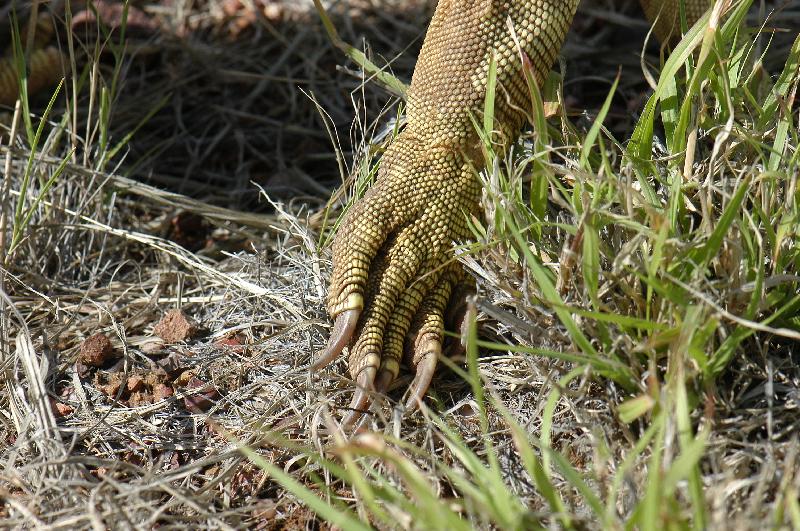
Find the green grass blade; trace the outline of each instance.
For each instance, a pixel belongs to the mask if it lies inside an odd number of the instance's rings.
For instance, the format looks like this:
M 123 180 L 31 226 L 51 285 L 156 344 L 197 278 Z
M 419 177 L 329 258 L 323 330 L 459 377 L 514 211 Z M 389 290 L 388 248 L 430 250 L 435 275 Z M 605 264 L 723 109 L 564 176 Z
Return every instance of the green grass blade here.
M 492 53 L 489 64 L 487 76 L 486 93 L 484 100 L 483 129 L 491 141 L 492 133 L 495 128 L 495 103 L 497 76 L 497 69 L 496 54 Z
M 369 60 L 365 54 L 361 51 L 342 40 L 321 1 L 322 0 L 314 0 L 315 7 L 331 42 L 338 48 L 359 65 L 368 75 L 376 77 L 374 78 L 388 88 L 395 94 L 405 99 L 408 87 L 394 76 L 384 69 L 379 67 Z
M 583 141 L 579 162 L 580 166 L 587 171 L 591 171 L 591 167 L 589 163 L 589 157 L 592 149 L 597 141 L 602 125 L 606 118 L 618 86 L 621 74 L 619 71 L 606 97 L 606 98 L 591 127 Z
M 350 511 L 335 508 L 283 470 L 269 462 L 254 450 L 243 444 L 239 444 L 239 450 L 252 462 L 257 466 L 268 473 L 278 483 L 289 492 L 296 496 L 313 511 L 326 521 L 343 529 L 351 529 L 355 531 L 369 531 L 371 527 L 363 523 Z
M 713 257 L 717 255 L 734 221 L 741 213 L 741 207 L 750 189 L 750 184 L 752 180 L 752 175 L 748 174 L 739 184 L 734 194 L 719 219 L 714 229 L 705 244 L 695 251 L 691 252 L 688 257 L 691 264 L 695 264 L 701 268 L 705 268 Z

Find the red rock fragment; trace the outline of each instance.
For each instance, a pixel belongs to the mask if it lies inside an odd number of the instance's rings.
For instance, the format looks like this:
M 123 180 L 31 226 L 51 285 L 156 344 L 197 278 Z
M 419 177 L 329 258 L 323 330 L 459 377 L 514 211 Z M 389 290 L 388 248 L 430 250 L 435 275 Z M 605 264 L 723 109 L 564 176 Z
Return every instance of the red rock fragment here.
M 147 355 L 151 355 L 158 354 L 162 350 L 164 345 L 162 340 L 159 338 L 152 338 L 143 344 L 142 344 L 140 348 L 143 353 Z
M 49 399 L 51 408 L 56 418 L 62 418 L 68 416 L 72 414 L 74 410 L 72 407 L 67 404 L 58 401 L 52 398 Z
M 79 361 L 75 363 L 75 369 L 80 379 L 84 379 L 88 378 L 91 374 L 93 369 L 82 362 Z
M 226 16 L 231 17 L 236 15 L 239 10 L 242 6 L 240 0 L 224 0 L 222 3 L 222 9 Z
M 222 347 L 226 351 L 238 353 L 242 353 L 245 347 L 243 338 L 239 335 L 231 335 L 233 336 L 224 337 L 218 340 L 214 344 L 217 346 Z
M 196 335 L 199 329 L 195 323 L 179 309 L 174 309 L 167 312 L 154 329 L 154 333 L 167 343 L 174 343 L 187 340 Z
M 196 379 L 194 371 L 190 370 L 187 370 L 180 373 L 175 380 L 175 384 L 179 386 L 188 386 L 191 380 Z
M 187 384 L 187 390 L 198 392 L 184 398 L 185 407 L 190 411 L 196 413 L 200 413 L 206 411 L 212 407 L 216 398 L 218 397 L 218 393 L 214 386 L 206 383 L 196 377 L 192 377 Z
M 130 397 L 127 400 L 127 405 L 130 407 L 137 407 L 142 406 L 149 405 L 153 403 L 153 399 L 152 395 L 145 391 L 137 392 L 131 393 Z
M 174 378 L 180 375 L 179 374 L 184 368 L 182 357 L 180 354 L 174 353 L 166 357 L 157 361 L 156 364 L 164 373 L 168 378 Z
M 164 466 L 165 470 L 174 470 L 178 468 L 183 464 L 185 460 L 181 453 L 181 452 L 173 450 L 167 450 L 164 455 L 166 462 Z
M 166 375 L 161 370 L 157 369 L 152 371 L 148 372 L 144 375 L 144 382 L 147 387 L 151 389 L 160 384 L 164 383 L 166 379 Z
M 91 336 L 85 340 L 81 345 L 77 362 L 87 366 L 96 367 L 101 367 L 109 360 L 115 357 L 115 352 L 110 340 L 102 332 Z
M 164 383 L 168 377 L 163 371 L 157 369 L 148 372 L 137 371 L 127 375 L 121 372 L 97 371 L 94 375 L 93 383 L 96 389 L 113 399 L 117 400 L 122 404 L 132 407 L 147 405 L 151 404 L 173 394 L 172 388 Z
M 173 395 L 175 391 L 169 385 L 163 384 L 158 384 L 153 387 L 153 401 L 159 401 L 169 397 Z
M 102 378 L 99 378 L 96 374 L 95 381 L 95 387 L 104 394 L 112 398 L 123 398 L 120 394 L 120 390 L 123 386 L 124 383 L 122 378 L 122 374 L 118 373 L 109 374 L 107 383 L 102 383 Z
M 120 29 L 124 21 L 127 32 L 144 36 L 148 36 L 156 32 L 159 28 L 157 23 L 148 15 L 140 9 L 131 5 L 127 6 L 127 18 L 123 18 L 125 7 L 121 2 L 113 2 L 106 0 L 94 0 L 93 5 L 94 9 L 86 8 L 76 13 L 72 19 L 72 30 L 77 31 L 83 29 L 89 32 L 97 32 L 98 18 L 105 27 L 112 29 Z
M 127 381 L 126 387 L 129 392 L 137 392 L 141 391 L 144 387 L 145 383 L 144 379 L 138 375 L 132 375 Z

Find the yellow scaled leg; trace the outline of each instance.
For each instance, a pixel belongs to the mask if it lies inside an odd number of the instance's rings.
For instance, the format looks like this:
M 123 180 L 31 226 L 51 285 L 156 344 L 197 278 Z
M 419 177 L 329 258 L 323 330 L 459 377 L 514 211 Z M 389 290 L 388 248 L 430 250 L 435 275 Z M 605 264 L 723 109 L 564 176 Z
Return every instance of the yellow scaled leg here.
M 442 351 L 445 312 L 455 285 L 462 291 L 466 275 L 454 259 L 453 244 L 468 238 L 467 218 L 477 213 L 481 188 L 474 171 L 484 165 L 472 117 L 479 118 L 484 105 L 490 60 L 493 56 L 497 67 L 496 114 L 498 135 L 506 147 L 515 141 L 524 119 L 523 109 L 530 100 L 521 65 L 530 63 L 537 83 L 544 79 L 562 45 L 579 0 L 440 0 L 423 44 L 408 95 L 407 124 L 383 156 L 375 186 L 349 212 L 333 244 L 333 271 L 327 309 L 336 322 L 327 347 L 311 368 L 316 371 L 333 361 L 349 345 L 348 369 L 357 386 L 346 423 L 354 422 L 369 404 L 373 391 L 385 391 L 397 376 L 404 360 L 416 374 L 408 395 L 408 406 L 415 406 L 424 397 Z M 677 15 L 677 0 L 641 0 L 650 19 L 658 15 L 657 35 L 666 38 L 671 34 Z M 685 0 L 690 24 L 707 8 L 708 0 Z

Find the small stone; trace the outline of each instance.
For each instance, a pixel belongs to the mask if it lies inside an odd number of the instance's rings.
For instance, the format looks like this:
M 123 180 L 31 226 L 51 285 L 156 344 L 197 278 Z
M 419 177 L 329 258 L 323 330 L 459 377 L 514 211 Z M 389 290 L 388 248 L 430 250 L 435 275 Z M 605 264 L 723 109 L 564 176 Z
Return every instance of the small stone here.
M 144 376 L 144 382 L 147 387 L 153 388 L 157 385 L 165 382 L 166 376 L 162 370 L 158 369 L 148 372 Z
M 75 363 L 75 369 L 80 379 L 84 379 L 88 378 L 91 374 L 93 369 L 84 363 L 79 361 Z
M 281 21 L 283 17 L 285 5 L 271 3 L 263 6 L 263 14 L 266 19 L 273 23 L 277 23 Z
M 189 382 L 192 380 L 196 380 L 194 371 L 190 370 L 187 370 L 180 373 L 176 379 L 175 384 L 179 386 L 189 386 Z
M 222 9 L 225 15 L 229 17 L 234 17 L 242 6 L 240 0 L 224 0 L 222 3 Z
M 101 333 L 98 333 L 91 336 L 82 342 L 77 362 L 87 366 L 97 367 L 101 367 L 110 359 L 115 358 L 115 352 L 113 346 L 107 336 Z
M 154 329 L 154 333 L 167 343 L 173 343 L 188 340 L 198 333 L 198 327 L 194 322 L 180 310 L 174 309 L 167 312 Z
M 143 378 L 137 375 L 132 375 L 127 381 L 126 387 L 129 392 L 137 392 L 141 391 L 144 387 L 145 382 Z
M 163 350 L 164 342 L 159 338 L 151 338 L 151 339 L 143 343 L 140 348 L 143 353 L 148 355 L 157 354 Z
M 135 6 L 104 0 L 94 0 L 92 9 L 84 9 L 77 12 L 72 18 L 72 30 L 76 32 L 83 30 L 89 33 L 98 31 L 101 24 L 104 28 L 119 29 L 124 25 L 127 32 L 143 36 L 149 36 L 159 30 L 158 23 L 143 11 Z
M 114 398 L 117 398 L 118 395 L 123 382 L 122 381 L 118 374 L 113 374 L 109 382 L 105 384 L 97 384 L 96 387 L 103 393 L 107 396 Z
M 153 403 L 153 399 L 152 395 L 144 391 L 140 392 L 135 392 L 130 395 L 127 402 L 130 407 L 136 407 L 149 405 Z
M 72 407 L 67 404 L 58 401 L 50 397 L 50 402 L 51 408 L 54 414 L 58 418 L 62 418 L 68 416 L 72 414 L 74 410 Z
M 162 370 L 163 370 L 167 377 L 174 378 L 184 368 L 182 358 L 182 356 L 176 353 L 174 353 L 158 361 L 155 364 Z
M 241 353 L 243 352 L 245 347 L 243 339 L 238 335 L 232 335 L 234 336 L 225 337 L 218 340 L 213 343 L 219 347 L 223 350 L 228 352 Z
M 185 397 L 184 402 L 187 409 L 195 413 L 205 412 L 212 407 L 214 403 L 214 399 L 218 396 L 216 389 L 211 385 L 204 382 L 198 378 L 194 377 L 188 381 L 187 386 L 188 390 L 201 390 L 196 394 Z
M 153 387 L 153 401 L 159 401 L 167 398 L 174 395 L 174 390 L 169 386 L 165 384 L 158 384 Z

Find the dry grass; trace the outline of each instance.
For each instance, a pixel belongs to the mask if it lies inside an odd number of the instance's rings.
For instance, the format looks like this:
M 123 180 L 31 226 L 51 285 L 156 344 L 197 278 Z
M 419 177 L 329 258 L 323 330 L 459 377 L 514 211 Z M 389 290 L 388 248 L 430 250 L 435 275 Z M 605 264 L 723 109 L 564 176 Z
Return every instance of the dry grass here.
M 340 176 L 354 174 L 393 113 L 396 100 L 348 66 L 321 30 L 310 2 L 265 2 L 276 9 L 245 24 L 216 1 L 136 4 L 162 28 L 158 34 L 132 35 L 123 49 L 111 38 L 79 37 L 73 46 L 77 72 L 86 72 L 86 83 L 53 111 L 35 146 L 18 117 L 14 139 L 3 130 L 0 241 L 0 352 L 4 386 L 0 393 L 0 521 L 12 528 L 327 528 L 325 523 L 240 451 L 240 440 L 330 502 L 339 497 L 367 517 L 363 492 L 349 487 L 319 457 L 336 455 L 335 423 L 353 388 L 341 363 L 317 377 L 306 372 L 311 355 L 322 347 L 329 327 L 323 305 L 330 265 L 327 250 L 318 251 L 323 205 Z M 716 399 L 694 404 L 692 422 L 714 424 L 701 463 L 710 528 L 754 528 L 775 515 L 783 493 L 800 490 L 797 459 L 800 362 L 795 341 L 763 333 L 705 391 Z M 616 511 L 626 515 L 648 481 L 649 454 L 631 452 L 648 426 L 645 418 L 623 423 L 618 406 L 632 395 L 616 382 L 585 371 L 561 385 L 574 364 L 552 358 L 486 349 L 479 365 L 482 382 L 530 433 L 539 436 L 547 418 L 550 442 L 600 493 L 609 491 L 626 456 L 634 455 Z M 575 126 L 589 128 L 621 63 L 624 72 L 605 125 L 616 134 L 629 133 L 646 96 L 638 52 L 627 26 L 643 37 L 647 28 L 629 3 L 598 2 L 586 7 L 567 45 L 566 102 Z M 480 337 L 485 340 L 568 352 L 574 350 L 570 336 L 546 304 L 529 305 L 530 278 L 504 247 L 491 247 L 465 260 L 480 280 Z M 454 371 L 443 371 L 433 386 L 430 405 L 481 459 L 489 432 L 505 485 L 536 514 L 547 512 L 542 494 L 526 472 L 502 412 L 490 406 L 484 427 L 473 387 Z M 352 43 L 366 42 L 407 81 L 431 2 L 356 2 L 331 10 L 342 37 Z M 373 414 L 372 428 L 426 453 L 406 448 L 405 459 L 417 466 L 445 500 L 461 493 L 442 467 L 460 463 L 438 424 L 422 414 L 403 419 L 398 408 L 387 407 Z M 152 334 L 156 322 L 172 308 L 182 308 L 202 326 L 202 334 L 186 342 L 166 344 Z M 109 337 L 119 357 L 97 370 L 76 364 L 82 341 L 99 332 Z M 580 524 L 593 522 L 583 492 L 557 473 L 553 484 Z M 167 383 L 175 394 L 156 401 L 150 389 L 135 397 L 126 382 L 151 377 Z M 26 172 L 31 176 L 23 203 L 32 215 L 13 242 L 14 211 Z M 192 248 L 174 227 L 188 211 L 205 220 L 188 234 Z M 775 72 L 790 46 L 778 40 L 764 62 Z M 197 408 L 192 378 L 214 387 L 209 403 Z M 558 249 L 569 234 L 557 227 L 546 232 L 543 248 Z M 800 13 L 796 1 L 772 19 L 772 26 L 784 27 Z M 395 471 L 384 459 L 365 462 L 390 477 Z M 114 151 L 113 146 L 135 129 L 131 142 Z M 554 219 L 571 223 L 565 208 Z M 399 514 L 396 526 L 413 527 Z M 623 244 L 611 233 L 609 248 Z M 276 428 L 285 441 L 267 434 Z
M 112 127 L 121 137 L 139 124 L 142 110 L 167 93 L 171 98 L 135 135 L 128 160 L 136 162 L 135 174 L 151 183 L 234 206 L 254 209 L 257 203 L 251 182 L 268 188 L 272 196 L 300 199 L 317 204 L 340 180 L 340 169 L 331 144 L 336 142 L 346 160 L 351 160 L 365 129 L 387 103 L 386 92 L 364 88 L 362 76 L 353 67 L 341 68 L 341 53 L 330 45 L 310 2 L 265 2 L 270 9 L 253 18 L 245 3 L 235 15 L 226 15 L 225 6 L 237 3 L 209 1 L 186 4 L 182 20 L 174 8 L 154 9 L 163 27 L 175 28 L 139 44 L 127 66 Z M 424 2 L 388 1 L 380 4 L 390 15 L 368 2 L 352 2 L 331 12 L 345 40 L 360 45 L 368 42 L 371 51 L 401 76 L 409 78 L 421 39 L 419 21 L 428 17 L 431 7 Z

